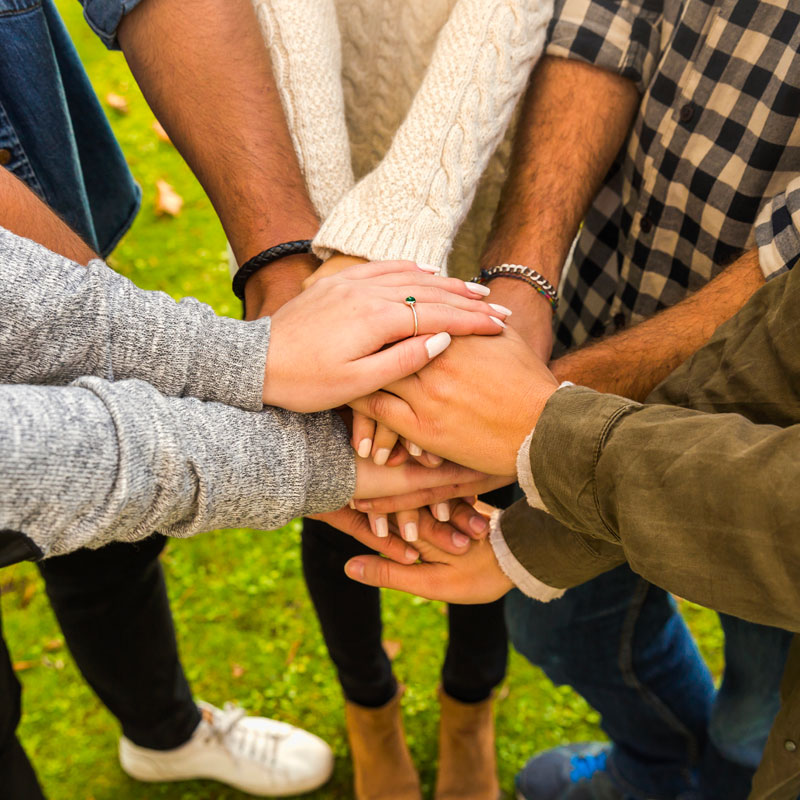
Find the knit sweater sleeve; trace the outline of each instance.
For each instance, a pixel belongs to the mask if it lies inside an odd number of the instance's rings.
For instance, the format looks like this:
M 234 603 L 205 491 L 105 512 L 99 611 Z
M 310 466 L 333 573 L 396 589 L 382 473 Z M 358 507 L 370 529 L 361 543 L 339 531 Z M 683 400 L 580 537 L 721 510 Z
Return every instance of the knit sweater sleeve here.
M 134 541 L 149 536 L 154 529 L 171 536 L 185 537 L 222 527 L 277 528 L 297 516 L 340 508 L 353 495 L 356 465 L 344 423 L 332 412 L 304 415 L 273 408 L 254 413 L 192 398 L 166 398 L 142 380 L 111 382 L 87 376 L 63 387 L 16 385 L 0 385 L 0 531 L 19 531 L 35 546 L 34 556 L 58 555 L 83 547 L 98 547 L 115 540 Z
M 374 260 L 403 258 L 444 267 L 453 239 L 471 205 L 481 175 L 504 134 L 533 67 L 542 52 L 552 7 L 551 0 L 459 0 L 439 36 L 433 58 L 422 84 L 382 163 L 345 195 L 326 218 L 314 242 L 315 253 L 326 259 L 334 250 Z

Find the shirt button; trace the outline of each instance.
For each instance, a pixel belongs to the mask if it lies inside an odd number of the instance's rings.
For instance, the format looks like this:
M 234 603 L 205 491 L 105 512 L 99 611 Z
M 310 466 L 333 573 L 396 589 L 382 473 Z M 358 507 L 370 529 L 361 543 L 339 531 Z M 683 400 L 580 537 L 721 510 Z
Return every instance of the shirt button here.
M 694 116 L 695 110 L 695 106 L 693 102 L 689 102 L 680 109 L 679 116 L 681 122 L 686 123 L 690 122 Z
M 10 150 L 4 148 L 0 150 L 0 166 L 5 166 L 10 162 L 11 158 L 11 154 Z
M 653 224 L 652 220 L 647 216 L 646 216 L 641 219 L 640 225 L 640 229 L 643 233 L 647 234 L 652 230 Z
M 790 752 L 795 752 L 797 749 L 797 744 L 792 740 L 787 739 L 784 743 L 785 749 Z

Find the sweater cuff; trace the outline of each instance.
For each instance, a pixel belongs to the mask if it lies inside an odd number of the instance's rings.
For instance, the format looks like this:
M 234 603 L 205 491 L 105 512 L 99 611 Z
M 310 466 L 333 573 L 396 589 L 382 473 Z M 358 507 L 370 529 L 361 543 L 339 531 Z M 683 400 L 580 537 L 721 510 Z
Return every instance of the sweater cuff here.
M 345 506 L 355 493 L 356 483 L 355 457 L 346 425 L 335 412 L 321 412 L 313 414 L 305 415 L 308 446 L 308 465 L 309 473 L 304 515 L 332 511 Z
M 548 602 L 563 596 L 565 589 L 551 587 L 541 581 L 528 571 L 517 559 L 507 544 L 502 532 L 501 521 L 503 511 L 499 509 L 493 513 L 490 522 L 490 542 L 499 565 L 501 569 L 517 588 L 529 597 L 542 602 Z

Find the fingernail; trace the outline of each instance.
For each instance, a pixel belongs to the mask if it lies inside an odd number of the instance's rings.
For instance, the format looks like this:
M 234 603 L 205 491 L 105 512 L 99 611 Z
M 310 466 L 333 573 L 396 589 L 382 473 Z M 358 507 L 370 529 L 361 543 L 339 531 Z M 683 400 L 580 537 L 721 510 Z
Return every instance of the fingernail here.
M 455 546 L 461 548 L 466 546 L 470 541 L 469 537 L 464 534 L 460 532 L 456 531 L 451 536 L 452 541 Z
M 489 287 L 475 282 L 465 281 L 466 286 L 470 291 L 474 293 L 482 296 L 486 296 L 490 294 L 491 290 Z
M 451 338 L 449 334 L 444 331 L 433 336 L 425 342 L 425 347 L 428 355 L 431 359 L 442 353 L 447 348 L 451 342 Z
M 499 304 L 492 303 L 488 303 L 489 306 L 498 312 L 507 316 L 511 316 L 513 312 L 509 309 Z
M 435 454 L 429 453 L 428 455 L 430 464 L 433 466 L 440 466 L 443 462 L 444 459 Z
M 438 521 L 443 522 L 447 522 L 450 518 L 449 507 L 449 503 L 437 503 L 434 508 L 434 515 Z
M 419 553 L 415 550 L 411 548 L 405 548 L 405 555 L 407 559 L 415 561 L 419 558 Z
M 468 524 L 472 530 L 479 534 L 483 533 L 487 530 L 488 524 L 485 518 L 479 515 L 476 515 L 471 517 Z
M 359 457 L 364 458 L 368 458 L 370 454 L 372 447 L 372 440 L 369 438 L 365 438 L 360 441 L 357 451 Z
M 351 561 L 346 564 L 346 574 L 353 578 L 363 578 L 365 571 L 364 564 L 357 561 Z
M 413 522 L 409 522 L 404 525 L 404 537 L 406 541 L 411 542 L 418 540 L 418 530 L 417 525 Z
M 356 510 L 355 502 L 352 498 L 348 503 L 349 507 L 353 510 Z
M 388 537 L 389 533 L 388 526 L 388 522 L 386 517 L 377 517 L 374 522 L 375 528 L 376 536 L 380 538 L 384 538 Z
M 373 459 L 375 464 L 380 466 L 385 465 L 389 458 L 391 454 L 391 450 L 384 448 L 382 448 L 377 450 Z
M 505 329 L 506 325 L 503 321 L 496 317 L 490 315 L 490 319 L 501 327 Z
M 408 450 L 411 455 L 416 457 L 421 456 L 423 452 L 422 448 L 415 444 L 409 441 L 408 446 Z
M 373 507 L 373 503 L 368 500 L 354 500 L 352 506 L 354 510 L 365 512 L 371 511 Z
M 417 263 L 418 269 L 434 274 L 440 273 L 440 268 L 432 265 Z

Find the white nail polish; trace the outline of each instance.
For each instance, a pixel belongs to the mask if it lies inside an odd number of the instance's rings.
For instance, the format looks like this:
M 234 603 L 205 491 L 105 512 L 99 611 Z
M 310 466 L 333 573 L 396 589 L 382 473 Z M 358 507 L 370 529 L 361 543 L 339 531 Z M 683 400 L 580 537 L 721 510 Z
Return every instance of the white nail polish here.
M 432 265 L 417 263 L 418 268 L 423 271 L 428 272 L 432 274 L 437 274 L 440 272 L 440 268 Z
M 388 522 L 386 517 L 378 517 L 374 520 L 376 536 L 380 538 L 384 538 L 388 537 L 389 533 L 388 528 Z
M 465 281 L 467 288 L 472 292 L 481 296 L 488 296 L 492 290 L 487 286 L 481 284 L 469 281 Z
M 425 346 L 428 355 L 431 359 L 442 353 L 447 348 L 451 342 L 451 336 L 446 332 L 442 332 L 437 334 L 436 334 L 426 341 Z
M 498 318 L 490 315 L 490 319 L 498 325 L 503 328 L 507 327 L 506 326 L 505 322 L 504 322 Z
M 434 515 L 438 521 L 442 522 L 446 522 L 450 520 L 449 507 L 449 503 L 437 503 L 434 508 Z
M 359 444 L 357 452 L 360 458 L 368 458 L 370 454 L 372 447 L 372 440 L 368 438 L 363 438 Z
M 417 525 L 412 522 L 407 522 L 404 527 L 404 537 L 407 542 L 412 542 L 418 540 L 418 532 Z
M 389 458 L 391 454 L 391 450 L 384 448 L 380 448 L 376 453 L 373 460 L 376 465 L 381 466 L 385 465 Z
M 355 510 L 355 503 L 353 499 L 350 499 L 348 502 L 349 507 L 353 510 Z
M 507 316 L 511 316 L 513 312 L 509 309 L 501 305 L 492 303 L 487 304 L 496 311 Z
M 423 452 L 422 448 L 415 444 L 409 441 L 408 446 L 408 452 L 413 456 L 417 457 L 421 456 Z

